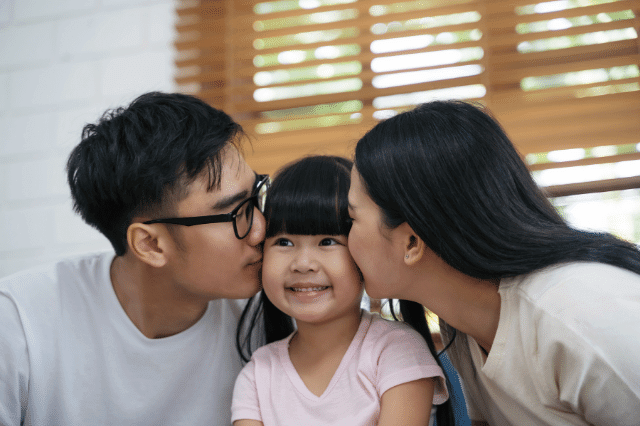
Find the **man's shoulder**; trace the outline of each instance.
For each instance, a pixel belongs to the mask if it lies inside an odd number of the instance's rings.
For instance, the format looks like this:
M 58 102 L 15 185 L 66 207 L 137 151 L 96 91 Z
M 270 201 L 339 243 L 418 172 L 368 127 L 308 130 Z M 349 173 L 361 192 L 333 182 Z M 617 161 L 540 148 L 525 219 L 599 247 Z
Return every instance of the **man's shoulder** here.
M 61 332 L 69 325 L 77 325 L 72 321 L 78 321 L 75 314 L 82 304 L 89 300 L 90 288 L 95 287 L 96 281 L 107 279 L 111 256 L 107 253 L 69 258 L 42 265 L 11 275 L 0 280 L 0 306 L 4 311 L 6 321 L 8 317 L 14 325 L 12 331 L 5 328 L 4 332 L 21 334 L 26 333 L 20 329 L 28 330 L 29 350 L 35 354 L 51 349 L 48 344 L 56 341 L 55 335 Z M 86 274 L 93 270 L 99 271 L 100 275 L 93 274 L 92 279 Z M 90 311 L 91 307 L 85 307 L 84 311 Z M 72 311 L 74 315 L 69 315 Z
M 114 253 L 104 252 L 70 257 L 39 265 L 29 269 L 21 271 L 0 279 L 0 293 L 16 297 L 50 297 L 59 292 L 61 286 L 67 285 L 68 282 L 83 282 L 89 279 L 93 280 L 105 274 L 105 269 L 109 268 Z
M 27 269 L 18 271 L 4 277 L 0 278 L 0 283 L 22 280 L 40 276 L 44 274 L 50 274 L 60 270 L 77 269 L 90 267 L 98 263 L 102 263 L 106 261 L 111 262 L 114 256 L 113 252 L 99 252 L 80 255 L 70 256 L 36 265 Z

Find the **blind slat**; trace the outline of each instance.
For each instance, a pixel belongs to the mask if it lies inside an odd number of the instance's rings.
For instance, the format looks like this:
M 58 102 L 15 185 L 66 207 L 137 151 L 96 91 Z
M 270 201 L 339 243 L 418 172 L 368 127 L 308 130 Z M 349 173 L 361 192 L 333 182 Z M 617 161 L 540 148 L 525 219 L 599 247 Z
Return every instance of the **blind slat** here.
M 620 20 L 603 23 L 599 23 L 587 26 L 578 26 L 560 30 L 552 30 L 541 32 L 522 34 L 515 33 L 495 35 L 490 38 L 489 43 L 490 47 L 499 48 L 506 46 L 516 46 L 520 43 L 527 41 L 531 41 L 543 39 L 581 35 L 581 34 L 608 31 L 619 29 L 632 28 L 635 23 L 631 20 Z
M 374 100 L 397 95 L 406 97 L 390 104 L 395 109 L 405 109 L 429 96 L 455 96 L 474 99 L 486 104 L 524 154 L 557 149 L 640 142 L 640 77 L 636 74 L 640 61 L 638 37 L 630 33 L 619 34 L 628 27 L 640 30 L 637 0 L 625 0 L 541 13 L 518 14 L 516 9 L 534 4 L 532 0 L 488 0 L 434 1 L 431 8 L 411 9 L 420 3 L 385 0 L 373 2 L 364 1 L 257 15 L 253 11 L 256 0 L 240 1 L 179 1 L 176 46 L 178 50 L 176 82 L 187 90 L 198 90 L 199 96 L 231 113 L 254 134 L 255 154 L 247 158 L 257 170 L 270 171 L 304 154 L 321 151 L 350 155 L 351 144 L 374 124 L 378 108 L 374 107 Z M 362 81 L 362 88 L 356 91 L 259 102 L 253 98 L 258 88 L 267 88 L 277 93 L 290 87 L 325 82 L 338 82 L 349 77 Z M 288 51 L 314 51 L 321 47 L 355 45 L 354 55 L 317 60 L 310 53 L 303 62 L 257 67 L 253 61 Z M 350 19 L 254 32 L 254 23 L 258 21 L 269 23 L 278 18 L 289 20 L 318 13 L 355 10 Z M 417 53 L 444 55 L 441 63 L 419 64 L 416 68 L 383 73 L 374 72 L 370 63 L 375 60 Z M 478 66 L 477 75 L 447 79 L 422 75 L 423 82 L 409 82 L 409 76 L 467 65 Z M 313 106 L 358 100 L 361 106 L 345 112 L 336 107 L 333 117 L 341 117 L 334 127 L 321 127 L 323 114 Z M 540 21 L 569 20 L 618 12 L 614 20 L 589 24 L 583 19 L 571 27 L 541 31 Z M 310 70 L 321 65 L 336 65 L 352 61 L 359 62 L 361 69 L 325 78 L 314 77 Z M 420 38 L 428 42 L 406 51 L 374 53 L 370 44 L 379 40 L 399 38 L 398 45 L 406 45 Z M 297 81 L 273 80 L 261 87 L 254 84 L 254 75 L 260 71 L 295 73 Z M 483 48 L 483 58 L 470 60 L 448 60 L 446 55 L 464 48 Z M 392 73 L 398 81 L 412 84 L 383 88 L 373 87 L 374 78 Z M 589 33 L 613 34 L 614 40 L 604 43 L 575 39 Z M 346 29 L 351 29 L 331 40 L 313 39 L 309 33 Z M 598 79 L 570 79 L 571 73 L 598 72 Z M 522 42 L 536 43 L 535 48 L 543 51 L 518 52 Z M 274 44 L 275 39 L 306 32 L 305 40 L 290 39 Z M 487 95 L 479 95 L 461 87 L 484 87 Z M 391 13 L 374 16 L 368 9 L 376 3 L 376 13 L 386 7 Z M 270 118 L 262 112 L 290 110 L 277 118 Z M 446 17 L 452 21 L 426 22 L 433 17 Z M 554 46 L 548 39 L 559 40 L 569 47 Z M 534 23 L 538 26 L 529 32 L 521 26 Z M 283 130 L 275 133 L 257 133 L 277 130 L 279 124 Z M 273 128 L 259 127 L 265 123 L 273 123 Z M 418 18 L 427 18 L 420 28 Z M 627 9 L 636 15 L 628 19 Z M 300 76 L 304 68 L 309 74 Z

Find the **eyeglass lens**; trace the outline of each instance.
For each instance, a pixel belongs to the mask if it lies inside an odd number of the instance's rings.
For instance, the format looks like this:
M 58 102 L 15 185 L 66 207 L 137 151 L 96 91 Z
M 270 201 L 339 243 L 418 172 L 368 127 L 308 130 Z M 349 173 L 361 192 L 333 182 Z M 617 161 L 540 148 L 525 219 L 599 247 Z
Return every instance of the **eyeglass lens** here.
M 252 198 L 245 200 L 235 216 L 235 224 L 238 238 L 242 239 L 249 233 L 253 219 L 254 203 Z
M 256 207 L 262 212 L 264 212 L 264 206 L 266 199 L 266 195 L 268 187 L 268 182 L 264 182 L 259 189 L 258 193 L 254 196 L 244 201 L 237 212 L 235 219 L 235 224 L 237 236 L 240 240 L 241 239 L 247 236 L 251 229 L 253 221 L 254 211 Z

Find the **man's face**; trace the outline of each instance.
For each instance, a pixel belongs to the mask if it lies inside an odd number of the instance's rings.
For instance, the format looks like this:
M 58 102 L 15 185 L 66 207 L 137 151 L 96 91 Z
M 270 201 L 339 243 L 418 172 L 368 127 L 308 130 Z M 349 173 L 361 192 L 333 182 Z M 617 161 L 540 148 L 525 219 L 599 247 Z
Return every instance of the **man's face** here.
M 242 239 L 235 237 L 233 222 L 214 223 L 191 226 L 167 225 L 174 227 L 172 234 L 173 242 L 170 258 L 170 268 L 174 285 L 191 296 L 205 300 L 221 298 L 246 298 L 255 294 L 259 288 L 259 274 L 262 264 L 262 243 L 265 237 L 265 219 L 258 209 L 255 208 L 252 227 L 248 235 Z M 188 195 L 177 204 L 176 217 L 189 217 L 229 213 L 243 201 L 251 196 L 256 180 L 256 175 L 235 148 L 229 147 L 223 152 L 220 188 L 207 191 L 209 180 L 205 173 L 188 186 Z

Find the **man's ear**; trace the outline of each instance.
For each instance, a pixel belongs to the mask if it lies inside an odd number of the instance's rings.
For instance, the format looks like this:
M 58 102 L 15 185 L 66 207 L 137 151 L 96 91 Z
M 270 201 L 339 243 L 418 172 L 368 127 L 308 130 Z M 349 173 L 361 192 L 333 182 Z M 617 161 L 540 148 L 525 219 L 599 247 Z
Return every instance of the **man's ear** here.
M 127 230 L 127 241 L 130 249 L 135 256 L 143 262 L 154 267 L 163 267 L 167 262 L 165 246 L 166 232 L 161 231 L 160 227 L 137 222 L 131 224 Z
M 406 265 L 410 266 L 414 265 L 421 260 L 425 252 L 425 244 L 409 225 L 409 224 L 405 222 L 396 229 L 400 232 L 401 242 L 403 247 L 404 261 Z

